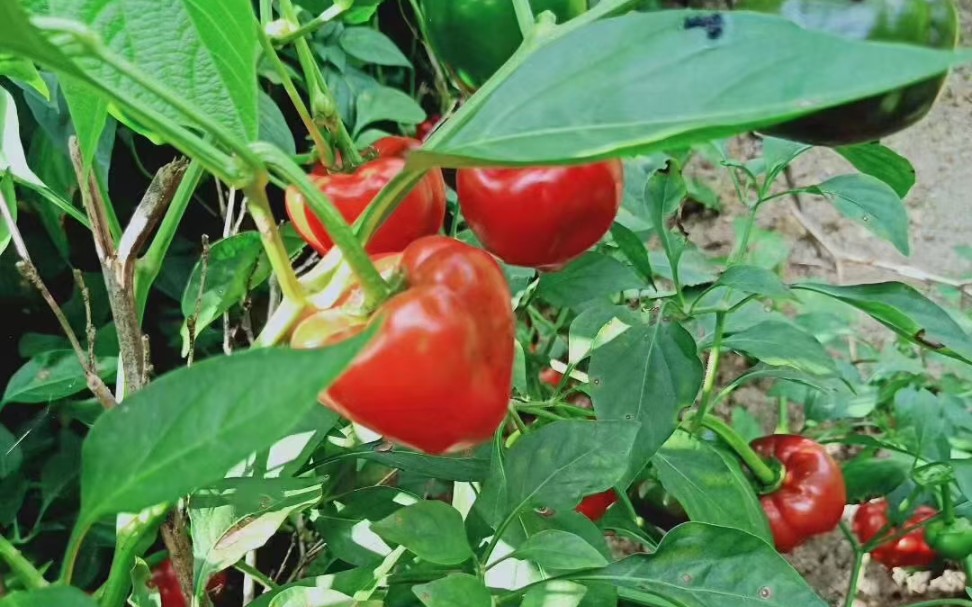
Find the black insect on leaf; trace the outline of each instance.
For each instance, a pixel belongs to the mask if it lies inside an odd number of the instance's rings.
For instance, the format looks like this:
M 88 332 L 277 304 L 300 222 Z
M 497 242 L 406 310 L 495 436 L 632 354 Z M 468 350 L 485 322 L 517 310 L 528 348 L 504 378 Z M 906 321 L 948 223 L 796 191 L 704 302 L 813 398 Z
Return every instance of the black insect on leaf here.
M 725 25 L 723 15 L 718 13 L 714 13 L 710 15 L 689 16 L 684 20 L 684 29 L 702 28 L 706 31 L 708 39 L 715 40 L 721 37 L 724 31 Z

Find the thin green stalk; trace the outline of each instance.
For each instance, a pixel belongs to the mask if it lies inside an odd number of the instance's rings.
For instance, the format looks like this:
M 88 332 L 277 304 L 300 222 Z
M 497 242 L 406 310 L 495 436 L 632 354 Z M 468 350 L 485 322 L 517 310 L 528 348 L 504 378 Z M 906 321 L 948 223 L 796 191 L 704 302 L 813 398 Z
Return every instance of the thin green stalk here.
M 481 558 L 479 559 L 481 563 L 487 564 L 492 553 L 509 527 L 516 518 L 516 511 L 506 517 L 497 528 L 494 535 L 487 546 Z
M 536 20 L 531 7 L 529 0 L 513 0 L 514 9 L 516 14 L 517 22 L 524 41 L 527 41 L 531 39 Z
M 395 210 L 401 202 L 426 173 L 428 169 L 418 170 L 405 169 L 392 178 L 372 201 L 354 224 L 356 234 L 360 242 L 367 243 L 377 230 Z
M 73 572 L 81 546 L 90 526 L 87 521 L 78 520 L 73 528 L 65 551 L 58 583 L 68 585 L 71 583 Z
M 298 39 L 307 36 L 338 17 L 347 10 L 347 6 L 341 3 L 336 3 L 326 9 L 320 14 L 287 34 L 274 39 L 275 43 L 280 46 L 288 45 Z
M 857 549 L 855 552 L 855 557 L 850 579 L 848 592 L 844 602 L 845 607 L 853 607 L 857 596 L 859 583 L 866 553 Z
M 723 421 L 711 415 L 707 415 L 703 419 L 701 425 L 711 430 L 721 438 L 740 458 L 750 469 L 759 482 L 765 487 L 771 487 L 779 482 L 779 474 L 767 465 L 763 460 L 746 442 L 736 431 Z
M 547 419 L 553 421 L 561 421 L 566 418 L 549 411 L 546 408 L 526 405 L 517 407 L 515 410 L 536 417 Z
M 951 486 L 949 483 L 943 483 L 940 487 L 941 500 L 942 504 L 942 516 L 946 525 L 951 525 L 955 520 L 955 509 Z
M 176 191 L 171 202 L 162 219 L 150 245 L 144 254 L 136 263 L 135 288 L 136 307 L 140 319 L 143 315 L 150 291 L 161 270 L 165 258 L 192 197 L 204 174 L 204 170 L 199 160 L 192 160 L 184 173 L 183 179 Z
M 263 586 L 268 590 L 276 589 L 279 586 L 271 579 L 267 575 L 243 561 L 239 561 L 232 566 L 242 573 L 251 577 Z
M 264 53 L 274 70 L 280 78 L 285 91 L 311 138 L 319 157 L 326 166 L 333 166 L 335 162 L 335 156 L 331 146 L 327 143 L 295 86 L 289 72 L 277 53 L 265 32 L 261 29 L 257 35 Z
M 776 433 L 779 434 L 790 434 L 789 409 L 789 404 L 786 397 L 780 396 L 778 399 L 778 421 Z
M 695 417 L 693 424 L 693 431 L 698 431 L 708 414 L 712 404 L 714 391 L 717 384 L 721 353 L 721 347 L 723 336 L 726 316 L 724 312 L 717 312 L 715 320 L 714 337 L 713 345 L 709 355 L 700 401 L 698 413 Z
M 323 224 L 329 236 L 340 251 L 361 285 L 365 295 L 367 306 L 373 309 L 389 297 L 388 286 L 342 216 L 327 197 L 287 155 L 274 146 L 263 143 L 255 143 L 252 147 L 259 157 L 264 161 L 285 181 L 295 186 L 303 195 L 318 218 Z
M 113 556 L 108 578 L 100 591 L 99 604 L 105 607 L 116 607 L 124 604 L 131 586 L 131 570 L 144 538 L 150 534 L 154 534 L 162 520 L 170 509 L 166 506 L 159 506 L 145 510 L 131 520 L 117 533 L 116 548 Z
M 751 207 L 744 224 L 743 228 L 743 232 L 736 250 L 732 255 L 728 263 L 729 267 L 730 266 L 740 263 L 745 257 L 748 251 L 749 241 L 751 237 L 760 205 L 759 201 Z
M 244 190 L 248 200 L 247 208 L 256 225 L 274 274 L 278 281 L 284 298 L 290 301 L 299 303 L 303 301 L 305 297 L 304 289 L 298 280 L 274 219 L 266 192 L 267 180 L 262 179 L 255 182 Z
M 2 535 L 0 535 L 0 559 L 6 563 L 14 574 L 27 589 L 35 589 L 42 588 L 48 585 L 48 582 L 33 564 L 28 561 L 17 548 Z

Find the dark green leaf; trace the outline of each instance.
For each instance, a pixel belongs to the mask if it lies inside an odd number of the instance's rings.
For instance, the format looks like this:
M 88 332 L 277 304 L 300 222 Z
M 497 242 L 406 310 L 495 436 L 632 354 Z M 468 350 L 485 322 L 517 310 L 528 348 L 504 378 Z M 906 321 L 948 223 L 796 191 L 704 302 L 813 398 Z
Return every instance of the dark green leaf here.
M 692 520 L 740 529 L 772 543 L 772 537 L 765 514 L 751 483 L 736 457 L 725 454 L 717 448 L 696 438 L 687 432 L 677 431 L 658 451 L 651 460 L 664 488 L 680 503 Z
M 283 595 L 283 599 L 293 601 L 289 605 L 293 607 L 306 607 L 308 603 L 315 606 L 314 600 L 318 600 L 328 607 L 333 607 L 325 601 L 327 597 L 323 589 L 335 591 L 349 596 L 354 594 L 358 591 L 372 586 L 375 582 L 373 572 L 363 568 L 356 568 L 333 574 L 307 578 L 265 592 L 256 598 L 248 607 L 281 607 L 281 603 L 275 602 L 278 596 Z M 304 590 L 304 594 L 287 592 L 295 588 L 300 588 Z M 351 607 L 373 607 L 369 604 L 354 606 L 352 602 Z M 304 603 L 296 602 L 298 599 L 305 599 Z
M 258 98 L 259 120 L 259 136 L 260 140 L 272 143 L 291 156 L 296 154 L 296 146 L 293 134 L 282 112 L 274 100 L 261 90 Z
M 566 580 L 551 580 L 545 584 L 533 587 L 525 594 L 521 607 L 579 607 L 588 591 L 586 586 Z M 591 605 L 604 604 L 608 603 L 597 603 Z
M 367 89 L 358 95 L 356 103 L 356 117 L 354 134 L 358 134 L 367 126 L 373 123 L 386 120 L 406 124 L 417 124 L 426 119 L 426 113 L 418 103 L 405 93 L 399 90 L 384 86 L 380 86 Z
M 380 32 L 369 27 L 349 27 L 342 32 L 339 39 L 339 43 L 342 49 L 350 55 L 362 61 L 372 64 L 390 66 L 411 67 L 411 63 L 399 49 L 392 40 Z
M 715 39 L 702 28 L 686 28 L 686 19 L 700 16 L 698 12 L 677 10 L 627 14 L 571 29 L 538 48 L 510 75 L 481 90 L 481 97 L 455 116 L 456 128 L 451 134 L 431 141 L 426 160 L 453 165 L 465 163 L 537 164 L 608 156 L 620 150 L 643 152 L 670 149 L 751 130 L 909 84 L 946 71 L 951 65 L 968 60 L 968 54 L 936 51 L 915 46 L 851 40 L 804 29 L 780 17 L 745 12 L 721 13 L 724 25 Z M 840 69 L 819 69 L 822 64 Z
M 489 454 L 480 455 L 481 451 L 471 456 L 460 455 L 450 456 L 434 456 L 408 450 L 398 446 L 390 450 L 375 450 L 372 446 L 364 447 L 357 453 L 358 457 L 417 474 L 448 481 L 476 482 L 485 480 L 489 471 Z
M 843 474 L 847 490 L 847 498 L 849 503 L 862 503 L 872 499 L 887 495 L 900 486 L 908 479 L 914 460 L 901 455 L 892 453 L 891 457 L 879 458 L 865 452 L 842 466 Z
M 705 254 L 694 248 L 686 248 L 679 254 L 679 276 L 682 286 L 695 286 L 714 282 L 718 278 L 717 268 Z M 650 251 L 649 255 L 655 274 L 671 281 L 673 277 L 670 265 L 664 252 L 658 251 Z
M 13 1 L 0 3 L 0 49 L 16 57 L 27 58 L 47 68 L 79 77 L 83 77 L 83 72 L 56 46 L 47 39 L 46 35 L 33 25 L 20 2 Z
M 375 486 L 355 490 L 341 496 L 334 502 L 329 502 L 319 509 L 319 515 L 314 524 L 321 536 L 328 538 L 328 549 L 335 557 L 357 566 L 374 568 L 391 552 L 391 548 L 371 529 L 371 524 L 386 518 L 400 508 L 417 502 L 419 498 L 400 490 L 383 486 Z
M 644 288 L 645 283 L 631 268 L 619 261 L 602 253 L 590 252 L 567 266 L 559 272 L 545 273 L 541 276 L 537 292 L 539 296 L 556 306 L 573 307 L 599 299 L 606 299 L 627 290 Z
M 895 281 L 871 284 L 850 286 L 838 286 L 816 283 L 803 283 L 792 287 L 821 293 L 842 301 L 863 311 L 906 339 L 942 354 L 972 364 L 972 338 L 943 309 L 910 286 Z
M 86 166 L 92 166 L 104 131 L 108 123 L 108 103 L 96 90 L 81 82 L 65 79 L 62 84 L 62 91 L 69 107 L 72 120 L 83 160 Z
M 905 198 L 915 183 L 916 179 L 916 172 L 909 160 L 887 147 L 877 142 L 835 148 L 836 152 L 842 156 L 861 172 L 879 179 L 890 186 L 901 199 Z
M 761 267 L 742 265 L 735 265 L 730 267 L 721 275 L 716 284 L 747 293 L 765 296 L 773 298 L 788 298 L 793 296 L 788 288 L 775 273 Z
M 571 570 L 593 568 L 606 566 L 609 562 L 599 551 L 582 538 L 572 533 L 554 529 L 542 531 L 529 537 L 514 551 L 514 558 L 529 560 L 546 569 Z
M 765 164 L 766 173 L 776 173 L 786 167 L 798 156 L 811 147 L 804 144 L 774 137 L 763 137 L 763 155 L 762 159 Z
M 653 271 L 645 244 L 636 234 L 620 223 L 614 223 L 611 229 L 612 237 L 621 251 L 639 274 L 649 285 L 653 285 Z
M 299 512 L 319 502 L 322 497 L 322 488 L 318 479 L 266 478 L 235 478 L 221 481 L 213 487 L 193 494 L 189 501 L 189 511 L 195 569 L 196 591 L 197 595 L 212 575 L 243 559 L 246 553 L 262 547 L 276 532 L 289 515 Z
M 77 588 L 66 586 L 51 586 L 41 589 L 28 591 L 16 592 L 0 599 L 0 606 L 5 607 L 97 607 L 95 600 Z
M 87 388 L 85 373 L 74 350 L 52 350 L 37 355 L 14 373 L 6 387 L 2 403 L 16 402 L 23 403 L 46 403 L 79 393 Z M 117 371 L 117 357 L 103 357 L 96 361 L 99 376 L 112 382 Z
M 814 337 L 795 326 L 783 321 L 765 321 L 723 339 L 723 345 L 727 348 L 741 352 L 758 359 L 769 365 L 778 366 L 788 366 L 812 374 L 821 375 L 834 374 L 835 364 L 824 348 Z
M 904 255 L 910 255 L 907 211 L 899 195 L 888 184 L 872 176 L 860 174 L 850 174 L 834 177 L 821 184 L 807 188 L 812 193 L 823 196 L 832 202 L 842 214 L 863 225 L 874 234 L 889 241 Z
M 269 607 L 306 607 L 319 605 L 326 607 L 373 607 L 371 602 L 362 603 L 343 593 L 329 588 L 315 588 L 296 586 L 283 590 L 275 595 L 268 603 Z
M 114 0 L 51 0 L 52 14 L 85 22 L 102 36 L 107 47 L 134 64 L 168 91 L 176 91 L 180 98 L 205 117 L 218 123 L 242 141 L 250 141 L 256 138 L 258 130 L 258 112 L 256 71 L 257 41 L 252 9 L 248 0 L 226 0 L 219 2 L 185 2 L 181 0 L 128 0 L 123 10 L 111 10 Z M 127 93 L 173 119 L 187 122 L 186 118 L 168 104 L 109 65 L 96 59 L 80 58 L 78 63 L 106 88 Z
M 578 574 L 575 579 L 611 582 L 618 586 L 621 597 L 644 604 L 686 607 L 827 607 L 827 605 L 772 546 L 759 538 L 738 530 L 693 522 L 679 526 L 667 534 L 654 554 L 632 556 L 599 570 Z
M 415 585 L 412 590 L 425 607 L 455 607 L 459 605 L 466 607 L 491 607 L 493 603 L 490 592 L 479 578 L 468 574 L 458 573 L 424 584 Z
M 636 324 L 593 352 L 589 372 L 593 388 L 591 393 L 598 418 L 604 420 L 623 420 L 641 423 L 626 479 L 630 480 L 647 464 L 649 460 L 675 430 L 677 413 L 683 408 L 693 403 L 702 383 L 703 367 L 698 355 L 695 340 L 681 325 L 657 322 L 654 326 Z
M 419 557 L 430 562 L 445 565 L 459 565 L 473 556 L 472 551 L 466 538 L 462 517 L 458 511 L 447 504 L 439 501 L 422 501 L 398 510 L 384 519 L 372 524 L 371 529 L 384 539 L 404 546 Z
M 317 396 L 345 368 L 369 337 L 364 336 L 325 349 L 309 351 L 281 349 L 254 350 L 227 357 L 214 358 L 164 375 L 98 419 L 85 440 L 82 461 L 82 521 L 90 524 L 102 516 L 119 512 L 136 512 L 151 505 L 170 501 L 223 477 L 229 468 L 252 453 L 266 448 L 288 433 L 310 408 L 316 406 Z
M 909 387 L 898 391 L 895 395 L 894 405 L 900 436 L 910 448 L 912 453 L 929 461 L 936 462 L 949 461 L 951 449 L 948 439 L 949 424 L 942 401 L 928 390 L 918 390 Z
M 45 462 L 41 470 L 40 485 L 42 504 L 42 509 L 46 510 L 53 502 L 64 494 L 69 488 L 74 489 L 79 475 L 79 464 L 81 453 L 81 439 L 69 432 L 63 432 L 61 440 L 60 449 Z
M 585 496 L 605 491 L 619 483 L 626 468 L 639 426 L 638 422 L 590 421 L 558 421 L 526 434 L 513 445 L 505 459 L 506 514 L 527 507 L 547 507 L 556 510 L 574 509 Z
M 19 446 L 16 436 L 12 433 L 4 426 L 0 423 L 0 479 L 6 478 L 19 470 L 23 460 L 23 453 Z
M 594 349 L 603 345 L 615 337 L 627 327 L 632 326 L 640 321 L 640 315 L 626 306 L 605 305 L 589 308 L 578 314 L 571 324 L 568 339 L 569 362 L 577 364 L 589 355 Z

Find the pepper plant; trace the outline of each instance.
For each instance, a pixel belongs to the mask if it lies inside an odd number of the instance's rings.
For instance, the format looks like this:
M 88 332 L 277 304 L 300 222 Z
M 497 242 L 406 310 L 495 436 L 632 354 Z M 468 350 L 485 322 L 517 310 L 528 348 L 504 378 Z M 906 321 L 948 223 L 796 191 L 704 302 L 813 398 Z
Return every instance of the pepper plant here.
M 53 319 L 38 331 L 10 327 L 24 362 L 6 382 L 0 431 L 0 606 L 373 606 L 634 605 L 702 607 L 827 605 L 781 555 L 841 526 L 857 557 L 845 603 L 852 605 L 866 555 L 889 566 L 928 567 L 969 564 L 972 341 L 960 283 L 931 297 L 904 282 L 857 285 L 783 281 L 786 241 L 756 224 L 762 209 L 817 195 L 906 254 L 910 248 L 904 199 L 915 180 L 909 161 L 872 139 L 900 130 L 927 113 L 948 70 L 971 56 L 954 48 L 956 23 L 951 3 L 914 1 L 904 22 L 889 3 L 810 2 L 800 16 L 776 5 L 733 11 L 672 10 L 634 0 L 470 2 L 367 0 L 7 0 L 0 5 L 0 240 L 4 268 L 19 271 L 10 301 Z M 718 257 L 699 250 L 681 224 L 691 198 L 746 207 L 733 249 Z M 858 170 L 817 184 L 793 184 L 788 168 L 812 143 L 828 143 Z M 777 432 L 767 437 L 734 402 L 736 388 L 758 382 L 780 406 Z M 737 200 L 716 200 L 687 170 L 697 157 L 719 166 L 733 183 Z M 895 340 L 883 350 L 856 333 L 854 310 L 882 323 Z M 729 138 L 757 132 L 757 158 L 733 158 Z M 870 9 L 880 29 L 849 32 L 833 24 Z M 847 505 L 863 504 L 851 525 Z

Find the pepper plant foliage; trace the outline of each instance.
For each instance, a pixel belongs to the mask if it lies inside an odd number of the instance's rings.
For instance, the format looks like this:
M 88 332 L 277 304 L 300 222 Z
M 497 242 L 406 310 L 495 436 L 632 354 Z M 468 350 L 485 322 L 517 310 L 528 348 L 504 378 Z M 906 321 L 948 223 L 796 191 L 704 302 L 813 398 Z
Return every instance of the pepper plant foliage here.
M 12 308 L 56 311 L 60 322 L 9 328 L 18 341 L 19 369 L 12 369 L 0 403 L 0 606 L 822 606 L 826 604 L 779 553 L 780 515 L 762 494 L 801 489 L 746 444 L 767 430 L 732 404 L 741 385 L 760 385 L 780 404 L 779 430 L 813 438 L 805 455 L 821 463 L 806 474 L 828 475 L 828 511 L 882 497 L 890 520 L 878 536 L 852 540 L 856 555 L 892 540 L 893 528 L 930 505 L 937 515 L 935 537 L 949 537 L 939 556 L 962 561 L 972 492 L 972 336 L 960 286 L 931 293 L 897 281 L 864 286 L 782 279 L 790 244 L 755 221 L 763 207 L 789 204 L 788 197 L 821 196 L 847 218 L 907 254 L 910 246 L 905 198 L 915 181 L 908 161 L 877 142 L 835 148 L 857 171 L 818 184 L 785 181 L 788 165 L 811 147 L 766 136 L 756 159 L 732 159 L 728 139 L 941 75 L 970 53 L 849 39 L 805 29 L 772 14 L 651 9 L 631 0 L 601 0 L 562 25 L 530 12 L 529 1 L 514 1 L 524 43 L 477 92 L 457 86 L 422 38 L 421 2 L 398 0 L 6 0 L 0 4 L 0 295 Z M 453 290 L 469 319 L 430 360 L 419 341 L 361 379 L 362 356 L 403 318 L 377 252 L 363 246 L 414 190 L 447 200 L 446 246 L 467 262 L 480 244 L 440 170 L 624 162 L 621 208 L 608 234 L 583 255 L 539 272 L 502 263 L 516 326 L 512 355 L 503 343 L 504 318 L 445 278 L 414 279 Z M 504 422 L 427 453 L 395 439 L 435 434 L 396 412 L 399 376 L 425 386 L 457 385 L 454 402 L 479 406 L 471 376 L 502 383 Z M 312 166 L 353 169 L 388 135 L 414 135 L 429 113 L 448 115 L 422 145 L 394 153 L 394 172 L 352 218 L 319 192 Z M 288 348 L 295 323 L 313 309 L 359 298 L 377 320 L 349 340 L 318 339 L 311 350 Z M 716 210 L 745 205 L 736 240 L 727 256 L 711 257 L 680 226 L 690 199 Z M 738 201 L 721 200 L 685 170 L 694 159 L 717 164 L 735 183 Z M 387 387 L 387 408 L 371 412 L 388 443 L 345 405 Z M 315 213 L 334 247 L 314 259 L 301 238 Z M 473 411 L 453 406 L 437 413 L 442 425 L 463 432 Z M 281 222 L 280 190 L 303 195 L 300 212 Z M 862 314 L 890 330 L 878 341 L 855 331 Z M 819 444 L 853 447 L 842 473 Z M 179 580 L 161 580 L 157 566 L 168 558 Z M 210 579 L 236 569 L 221 596 Z M 638 548 L 619 558 L 619 537 Z

